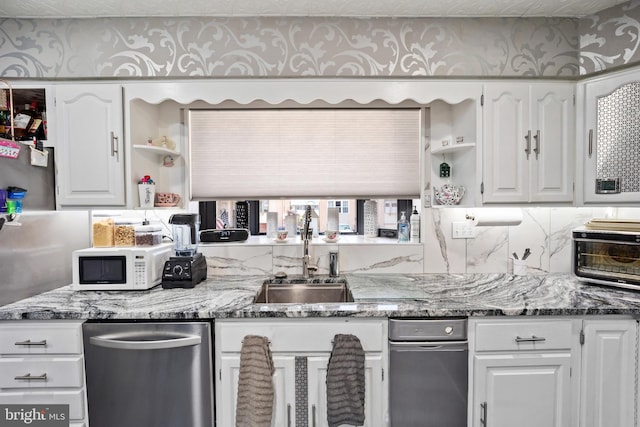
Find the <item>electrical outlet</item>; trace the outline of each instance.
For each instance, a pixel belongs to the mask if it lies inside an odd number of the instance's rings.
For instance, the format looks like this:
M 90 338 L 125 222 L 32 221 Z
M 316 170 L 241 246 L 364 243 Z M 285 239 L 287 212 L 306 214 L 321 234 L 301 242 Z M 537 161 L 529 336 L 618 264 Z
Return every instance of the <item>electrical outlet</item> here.
M 475 238 L 475 226 L 467 221 L 460 222 L 452 222 L 452 239 L 471 239 Z

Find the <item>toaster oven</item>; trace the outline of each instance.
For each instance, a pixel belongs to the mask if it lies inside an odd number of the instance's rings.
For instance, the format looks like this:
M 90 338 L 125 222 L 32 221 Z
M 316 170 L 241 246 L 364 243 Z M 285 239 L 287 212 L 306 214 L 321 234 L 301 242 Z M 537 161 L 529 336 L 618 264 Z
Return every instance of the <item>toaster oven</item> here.
M 572 232 L 573 248 L 573 273 L 584 282 L 618 287 L 636 290 L 640 290 L 640 233 L 632 232 L 585 229 L 577 229 Z

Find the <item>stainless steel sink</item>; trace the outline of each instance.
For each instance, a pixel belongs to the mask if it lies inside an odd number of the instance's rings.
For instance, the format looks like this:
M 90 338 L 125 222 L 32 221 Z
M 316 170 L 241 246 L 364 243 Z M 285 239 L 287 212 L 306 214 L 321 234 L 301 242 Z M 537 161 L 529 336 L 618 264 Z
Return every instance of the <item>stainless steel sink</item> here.
M 339 279 L 323 279 L 314 278 L 310 279 L 271 279 L 264 282 L 258 294 L 254 300 L 254 304 L 279 304 L 296 303 L 300 304 L 307 303 L 329 303 L 354 302 L 353 297 L 346 281 Z

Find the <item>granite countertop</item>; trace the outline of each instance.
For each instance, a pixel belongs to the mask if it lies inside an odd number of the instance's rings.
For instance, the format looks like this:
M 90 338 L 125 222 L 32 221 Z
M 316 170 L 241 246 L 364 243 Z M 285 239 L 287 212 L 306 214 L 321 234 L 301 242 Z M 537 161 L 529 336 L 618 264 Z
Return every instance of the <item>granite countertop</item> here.
M 640 292 L 584 284 L 567 274 L 513 276 L 502 274 L 378 274 L 374 275 L 345 275 L 355 301 L 351 303 L 309 304 L 251 304 L 265 278 L 261 276 L 223 276 L 211 278 L 191 289 L 164 289 L 160 286 L 144 291 L 73 291 L 69 285 L 33 297 L 0 307 L 0 320 L 21 319 L 160 319 L 164 320 L 179 319 L 289 317 L 293 318 L 342 316 L 349 317 L 405 317 L 563 315 L 640 315 Z

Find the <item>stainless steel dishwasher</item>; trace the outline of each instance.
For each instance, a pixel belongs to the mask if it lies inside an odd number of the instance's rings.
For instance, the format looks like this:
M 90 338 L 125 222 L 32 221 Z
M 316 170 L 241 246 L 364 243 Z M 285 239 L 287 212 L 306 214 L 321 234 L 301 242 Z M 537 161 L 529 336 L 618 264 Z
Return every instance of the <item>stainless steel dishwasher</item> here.
M 390 375 L 390 413 L 391 427 L 467 427 L 468 361 L 467 320 L 458 318 L 446 319 L 389 319 Z
M 91 427 L 139 427 L 143 426 L 166 427 L 186 426 L 193 427 L 212 427 L 214 423 L 211 324 L 207 322 L 138 322 L 134 323 L 84 323 L 83 329 L 89 417 Z

